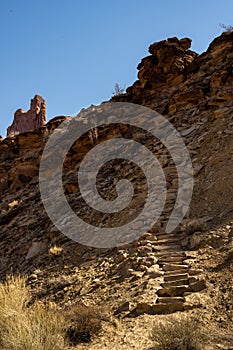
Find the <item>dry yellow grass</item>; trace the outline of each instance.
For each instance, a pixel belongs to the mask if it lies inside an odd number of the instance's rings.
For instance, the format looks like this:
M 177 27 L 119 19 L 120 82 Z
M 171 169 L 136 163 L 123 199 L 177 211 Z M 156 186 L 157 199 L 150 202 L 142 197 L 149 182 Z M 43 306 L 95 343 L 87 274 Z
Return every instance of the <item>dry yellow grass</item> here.
M 187 317 L 179 318 L 172 316 L 170 316 L 168 320 L 164 322 L 159 322 L 155 324 L 152 330 L 151 335 L 151 339 L 153 340 L 154 344 L 153 350 L 202 350 L 204 347 L 205 337 L 201 330 L 199 320 Z
M 49 253 L 56 256 L 60 256 L 62 254 L 63 248 L 61 247 L 57 247 L 56 245 L 54 246 L 49 249 Z
M 9 277 L 5 283 L 0 284 L 0 343 L 1 349 L 8 350 L 30 350 L 34 349 L 41 350 L 55 350 L 64 349 L 64 335 L 63 333 L 64 325 L 62 317 L 55 311 L 45 307 L 37 302 L 28 307 L 30 296 L 29 289 L 26 285 L 26 281 L 24 278 L 16 277 Z

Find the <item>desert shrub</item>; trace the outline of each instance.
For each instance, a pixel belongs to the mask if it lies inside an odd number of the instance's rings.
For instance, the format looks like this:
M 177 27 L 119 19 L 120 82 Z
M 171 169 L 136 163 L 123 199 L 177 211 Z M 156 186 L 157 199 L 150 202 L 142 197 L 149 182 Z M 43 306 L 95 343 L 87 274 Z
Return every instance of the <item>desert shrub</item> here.
M 92 337 L 97 335 L 100 333 L 102 326 L 102 320 L 103 316 L 99 309 L 95 307 L 88 307 L 82 304 L 78 304 L 68 309 L 65 315 L 66 321 L 66 338 L 70 344 L 75 345 L 82 342 L 86 343 L 91 341 Z
M 230 33 L 233 32 L 233 26 L 230 25 L 220 24 L 220 27 L 223 28 L 226 33 Z
M 30 300 L 30 292 L 29 287 L 26 286 L 26 279 L 19 277 L 9 277 L 6 282 L 0 284 L 0 348 L 4 350 L 30 350 L 34 349 L 41 350 L 53 350 L 64 349 L 64 338 L 62 330 L 64 326 L 62 317 L 54 310 L 36 302 L 29 306 Z
M 153 328 L 151 334 L 151 338 L 154 344 L 153 350 L 196 350 L 203 349 L 204 336 L 200 328 L 200 324 L 198 320 L 186 317 L 179 319 L 174 317 L 170 317 L 168 321 L 156 323 Z
M 125 89 L 125 87 L 121 87 L 117 82 L 114 87 L 114 89 L 112 93 L 113 93 L 113 96 L 117 96 L 124 93 Z

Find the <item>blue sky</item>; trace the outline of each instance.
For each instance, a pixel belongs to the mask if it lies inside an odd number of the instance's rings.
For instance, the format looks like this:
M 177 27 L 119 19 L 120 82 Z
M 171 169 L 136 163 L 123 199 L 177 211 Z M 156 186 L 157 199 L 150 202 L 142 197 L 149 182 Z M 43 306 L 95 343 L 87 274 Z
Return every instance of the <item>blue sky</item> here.
M 192 49 L 198 52 L 204 52 L 212 40 L 223 32 L 218 23 L 232 25 L 233 0 L 197 0 L 193 1 L 183 0 L 166 0 L 160 1 L 154 0 L 98 0 L 42 0 L 38 1 L 26 0 L 0 0 L 0 41 L 1 45 L 0 64 L 0 135 L 4 136 L 6 128 L 12 122 L 14 111 L 19 108 L 28 109 L 31 98 L 36 94 L 41 94 L 47 101 L 47 120 L 57 115 L 75 115 L 81 108 L 107 100 L 111 97 L 115 82 L 127 87 L 132 84 L 136 79 L 137 72 L 136 68 L 141 59 L 148 54 L 147 49 L 151 43 L 173 36 L 193 38 Z

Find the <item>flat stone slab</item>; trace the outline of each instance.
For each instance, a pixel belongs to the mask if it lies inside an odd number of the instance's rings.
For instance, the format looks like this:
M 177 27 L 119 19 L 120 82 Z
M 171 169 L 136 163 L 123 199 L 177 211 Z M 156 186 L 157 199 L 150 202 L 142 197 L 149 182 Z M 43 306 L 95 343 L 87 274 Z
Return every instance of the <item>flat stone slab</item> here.
M 166 245 L 166 244 L 164 245 L 153 245 L 153 249 L 155 250 L 162 251 L 160 250 L 173 251 L 177 251 L 181 250 L 181 249 L 180 245 L 175 245 L 177 244 L 171 245 L 173 244 Z M 158 244 L 158 242 L 156 243 Z
M 138 303 L 135 310 L 136 315 L 138 315 L 138 316 L 143 314 L 145 313 L 150 314 L 151 312 L 151 304 L 144 302 L 140 302 L 142 303 Z
M 180 270 L 174 270 L 176 271 L 172 270 L 174 271 L 165 271 L 164 274 L 166 276 L 178 275 L 186 273 L 186 271 Z M 189 275 L 189 270 L 187 272 Z
M 165 275 L 164 276 L 164 281 L 167 282 L 180 280 L 184 279 L 188 279 L 188 273 L 183 273 L 181 274 Z
M 171 303 L 180 302 L 184 302 L 186 301 L 184 297 L 158 297 L 157 301 L 159 302 L 157 303 Z
M 172 259 L 172 258 L 168 260 L 167 259 L 163 259 L 162 257 L 162 259 L 157 256 L 158 260 L 158 264 L 163 266 L 164 264 L 169 263 L 182 264 L 184 259 L 180 258 L 180 257 Z
M 188 285 L 188 279 L 183 279 L 181 280 L 176 280 L 168 282 L 165 282 L 161 283 L 162 287 L 164 288 L 176 286 L 181 286 Z
M 184 310 L 184 306 L 183 302 L 177 301 L 176 302 L 168 303 L 161 303 L 155 304 L 151 306 L 151 310 L 150 312 L 151 314 L 155 314 L 170 313 L 178 311 L 182 311 Z
M 164 259 L 164 260 L 171 259 L 171 260 L 168 261 L 173 261 L 173 259 L 182 258 L 183 258 L 183 260 L 187 259 L 186 254 L 182 251 L 174 252 L 176 251 L 165 251 L 163 252 L 156 252 L 157 256 L 159 256 L 161 260 Z
M 183 286 L 179 286 L 166 288 L 162 288 L 157 290 L 157 295 L 160 297 L 166 296 L 170 297 L 179 296 L 184 296 L 182 295 L 186 292 L 192 291 L 192 290 L 189 286 L 185 285 Z
M 193 292 L 198 292 L 206 288 L 206 284 L 204 280 L 201 280 L 197 281 L 193 283 L 190 284 L 190 287 Z
M 163 265 L 163 270 L 166 271 L 172 271 L 179 270 L 188 271 L 189 267 L 188 265 L 176 264 L 170 264 L 168 263 L 167 265 L 167 263 Z
M 162 234 L 157 234 L 155 235 L 157 239 L 157 240 L 166 239 L 172 238 L 176 235 L 172 234 L 160 233 Z
M 202 269 L 198 269 L 192 268 L 190 269 L 189 270 L 189 274 L 192 275 L 197 275 L 203 273 L 203 270 Z
M 180 241 L 180 238 L 174 237 L 170 237 L 172 238 L 165 238 L 154 241 L 152 242 L 155 242 L 151 244 L 167 244 L 165 243 L 169 244 L 172 243 L 176 243 Z

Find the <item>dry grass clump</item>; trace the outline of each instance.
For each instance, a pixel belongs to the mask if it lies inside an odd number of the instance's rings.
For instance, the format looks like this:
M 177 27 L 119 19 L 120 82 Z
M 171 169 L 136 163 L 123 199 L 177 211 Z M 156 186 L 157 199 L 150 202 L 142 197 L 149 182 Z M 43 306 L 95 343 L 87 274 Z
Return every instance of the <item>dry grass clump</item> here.
M 59 247 L 55 245 L 56 246 L 52 246 L 49 250 L 49 253 L 52 255 L 56 256 L 60 256 L 62 254 L 63 250 L 63 248 L 61 247 Z
M 75 345 L 82 342 L 86 343 L 91 341 L 92 337 L 98 335 L 102 328 L 102 324 L 103 314 L 98 308 L 94 307 L 86 306 L 81 304 L 77 304 L 69 309 L 66 313 L 65 317 L 66 321 L 66 338 L 70 344 Z
M 30 350 L 34 349 L 41 350 L 55 350 L 64 349 L 64 338 L 63 329 L 64 325 L 61 316 L 53 310 L 47 307 L 47 308 L 37 302 L 29 307 L 28 305 L 30 301 L 30 293 L 29 289 L 26 285 L 26 279 L 19 277 L 9 277 L 6 282 L 0 284 L 0 348 L 6 350 Z
M 203 344 L 205 340 L 204 334 L 202 332 L 200 328 L 200 324 L 198 320 L 186 317 L 179 319 L 174 317 L 170 317 L 168 321 L 163 322 L 159 322 L 156 324 L 154 326 L 151 333 L 151 338 L 154 343 L 153 350 L 200 350 L 204 348 Z
M 76 305 L 63 312 L 58 312 L 57 307 L 50 305 L 43 305 L 37 301 L 32 303 L 30 292 L 30 288 L 26 284 L 26 278 L 10 276 L 5 283 L 0 283 L 0 350 L 56 350 L 65 349 L 68 345 L 75 345 L 82 342 L 89 342 L 94 335 L 98 335 L 101 329 L 103 316 L 101 312 L 95 307 L 88 307 L 84 305 Z

